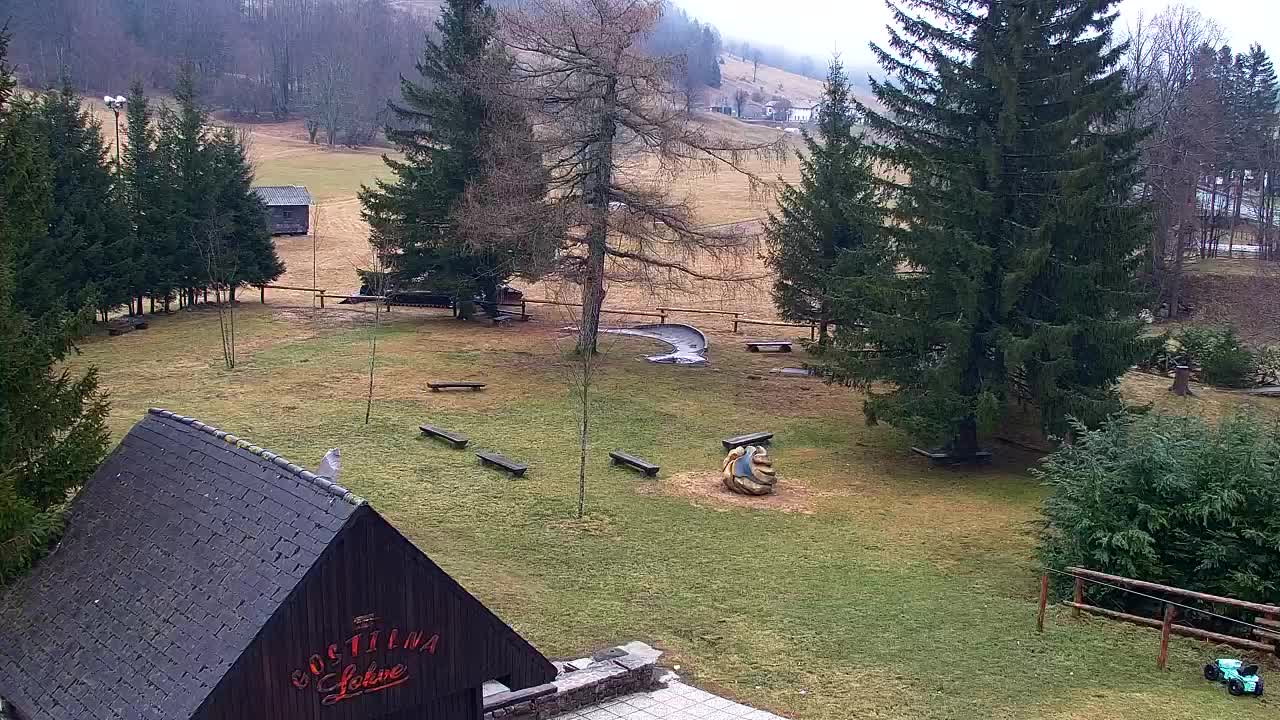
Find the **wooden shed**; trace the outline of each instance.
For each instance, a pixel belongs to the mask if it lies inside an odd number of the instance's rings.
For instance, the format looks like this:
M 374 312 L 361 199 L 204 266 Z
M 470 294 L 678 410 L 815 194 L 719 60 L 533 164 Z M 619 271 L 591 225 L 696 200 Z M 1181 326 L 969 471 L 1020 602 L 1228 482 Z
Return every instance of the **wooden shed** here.
M 516 690 L 546 683 L 556 676 L 556 667 L 391 526 L 363 498 L 274 454 L 192 418 L 153 408 L 127 435 L 74 500 L 64 540 L 0 601 L 0 705 L 20 720 L 233 720 L 480 720 L 483 682 L 495 679 Z
M 309 218 L 312 201 L 306 186 L 258 186 L 253 189 L 267 207 L 270 228 L 273 235 L 306 235 L 309 231 Z

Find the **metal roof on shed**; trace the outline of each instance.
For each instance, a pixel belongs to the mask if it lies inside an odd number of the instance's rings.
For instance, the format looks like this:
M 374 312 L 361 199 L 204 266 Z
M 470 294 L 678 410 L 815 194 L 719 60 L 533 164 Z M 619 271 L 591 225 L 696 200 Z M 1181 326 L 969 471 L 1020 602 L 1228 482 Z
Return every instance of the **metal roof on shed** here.
M 267 206 L 305 206 L 312 204 L 312 198 L 305 186 L 259 186 L 252 188 Z

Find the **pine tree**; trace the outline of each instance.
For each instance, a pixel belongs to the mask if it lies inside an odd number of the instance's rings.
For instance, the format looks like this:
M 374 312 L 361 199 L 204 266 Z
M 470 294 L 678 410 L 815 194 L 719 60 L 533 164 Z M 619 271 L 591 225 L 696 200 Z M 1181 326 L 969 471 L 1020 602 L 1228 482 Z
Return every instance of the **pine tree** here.
M 222 256 L 220 275 L 211 279 L 214 284 L 229 289 L 232 301 L 237 287 L 244 284 L 267 284 L 284 274 L 285 266 L 278 256 L 270 232 L 266 209 L 261 200 L 252 189 L 253 175 L 243 143 L 233 128 L 225 128 L 211 136 L 206 146 L 216 210 L 214 216 L 208 219 L 209 225 L 220 236 L 214 241 Z
M 125 216 L 117 201 L 115 178 L 110 171 L 100 125 L 81 105 L 69 81 L 65 81 L 60 91 L 46 94 L 39 104 L 40 121 L 52 167 L 52 205 L 49 217 L 50 232 L 56 239 L 52 246 L 60 249 L 60 292 L 67 310 L 78 310 L 91 300 L 102 313 L 125 303 L 129 297 L 128 279 L 131 272 L 133 244 Z
M 195 86 L 194 69 L 188 62 L 179 67 L 174 94 L 177 110 L 162 112 L 157 144 L 167 182 L 173 193 L 172 204 L 168 207 L 171 234 L 167 241 L 169 254 L 160 256 L 165 260 L 168 271 L 166 281 L 154 289 L 160 297 L 167 297 L 172 290 L 182 290 L 193 301 L 196 289 L 207 287 L 208 270 L 203 248 L 211 233 L 221 232 L 226 219 L 218 217 L 216 180 L 213 176 L 211 166 L 213 153 L 208 151 L 208 114 L 200 104 Z
M 11 263 L 13 303 L 21 311 L 34 317 L 65 308 L 66 302 L 61 293 L 59 254 L 49 238 L 49 219 L 53 212 L 51 192 L 52 181 L 45 140 L 41 134 L 37 104 L 31 99 L 6 92 L 5 133 L 0 140 L 0 193 L 6 200 L 7 211 L 4 223 L 0 223 L 0 243 L 7 246 Z
M 121 170 L 121 185 L 125 208 L 134 238 L 134 263 L 125 281 L 131 298 L 137 298 L 137 313 L 142 311 L 141 300 L 143 293 L 174 285 L 170 270 L 170 259 L 175 253 L 175 236 L 170 226 L 171 218 L 170 210 L 175 194 L 166 172 L 163 158 L 158 147 L 158 139 L 150 103 L 140 82 L 135 82 L 131 87 L 127 107 L 127 138 Z
M 911 271 L 888 283 L 864 316 L 865 328 L 841 328 L 844 347 L 872 350 L 850 357 L 840 370 L 841 377 L 863 384 L 889 380 L 895 389 L 871 396 L 865 407 L 869 420 L 885 419 L 923 442 L 941 442 L 958 458 L 976 458 L 981 434 L 1001 422 L 1015 398 L 1038 407 L 1044 430 L 1062 433 L 1067 415 L 1093 424 L 1120 406 L 1114 385 L 1140 353 L 1138 310 L 1145 299 L 1136 279 L 1146 227 L 1146 211 L 1132 199 L 1141 131 L 1122 131 L 1119 119 L 1134 103 L 1116 66 L 1123 47 L 1111 45 L 1115 0 L 911 0 L 908 5 L 923 11 L 918 17 L 896 7 L 889 51 L 875 48 L 891 79 L 872 83 L 885 112 L 866 110 L 870 127 L 883 141 L 879 152 L 907 178 L 897 184 L 892 226 L 896 243 Z
M 38 316 L 29 316 L 16 301 L 14 263 L 26 246 L 40 243 L 49 229 L 42 216 L 53 202 L 50 178 L 54 175 L 41 136 L 31 131 L 37 117 L 35 105 L 12 98 L 11 68 L 5 63 L 8 36 L 0 31 L 0 583 L 24 569 L 61 529 L 60 512 L 69 490 L 83 482 L 105 454 L 108 437 L 105 427 L 106 399 L 97 389 L 97 375 L 93 369 L 77 379 L 67 371 L 55 372 L 55 364 L 68 354 L 80 323 L 79 318 L 55 306 Z
M 773 289 L 773 299 L 784 320 L 817 324 L 819 345 L 828 343 L 828 328 L 836 316 L 838 307 L 844 311 L 841 322 L 857 323 L 859 288 L 892 272 L 891 252 L 882 229 L 883 216 L 869 150 L 855 132 L 856 118 L 850 100 L 850 85 L 838 58 L 831 63 L 818 120 L 817 138 L 804 133 L 805 152 L 798 152 L 801 175 L 799 187 L 784 184 L 778 200 L 779 214 L 771 213 L 765 230 L 771 249 L 769 264 L 777 276 Z
M 490 102 L 469 78 L 479 64 L 491 62 L 500 51 L 493 42 L 497 18 L 485 0 L 447 0 L 436 26 L 440 39 L 427 38 L 423 56 L 416 66 L 423 82 L 402 79 L 400 103 L 391 104 L 397 127 L 388 130 L 388 137 L 404 155 L 404 160 L 384 159 L 395 178 L 360 190 L 364 216 L 371 226 L 372 240 L 390 274 L 389 286 L 401 288 L 428 288 L 467 299 L 479 293 L 491 313 L 499 288 L 516 270 L 511 258 L 502 252 L 469 248 L 451 218 L 469 184 L 480 176 L 487 137 L 486 122 L 492 119 Z

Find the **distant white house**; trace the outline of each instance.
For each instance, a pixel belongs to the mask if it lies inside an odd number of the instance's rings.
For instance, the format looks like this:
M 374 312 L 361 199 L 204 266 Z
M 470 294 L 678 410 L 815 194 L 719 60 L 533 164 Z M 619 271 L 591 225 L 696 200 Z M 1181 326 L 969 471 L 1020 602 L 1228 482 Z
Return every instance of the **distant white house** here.
M 801 124 L 807 124 L 813 121 L 817 108 L 813 106 L 802 107 L 800 106 L 792 106 L 790 109 L 789 121 Z
M 789 105 L 786 100 L 766 103 L 763 109 L 763 115 L 766 119 L 799 124 L 808 124 L 813 122 L 819 111 L 819 107 L 814 105 L 804 106 Z

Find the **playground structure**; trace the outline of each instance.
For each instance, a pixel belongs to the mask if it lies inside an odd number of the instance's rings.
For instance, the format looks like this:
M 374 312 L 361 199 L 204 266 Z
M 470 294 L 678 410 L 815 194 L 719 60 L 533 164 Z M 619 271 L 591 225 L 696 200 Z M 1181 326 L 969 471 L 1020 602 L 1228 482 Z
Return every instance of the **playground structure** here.
M 722 474 L 725 487 L 735 493 L 753 496 L 769 495 L 775 492 L 777 479 L 772 463 L 765 448 L 755 445 L 734 447 L 727 455 L 722 465 Z
M 649 356 L 645 358 L 650 362 L 661 364 L 694 365 L 706 365 L 705 354 L 708 345 L 706 337 L 701 331 L 691 326 L 682 324 L 655 324 L 624 328 L 601 328 L 599 332 L 619 335 L 648 338 L 664 342 L 672 348 L 672 352 Z

